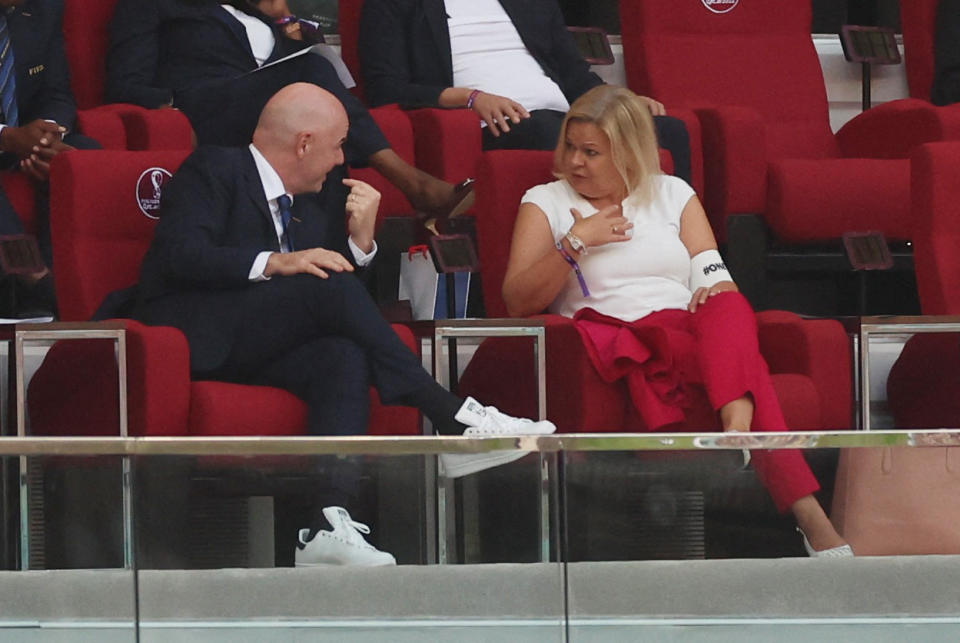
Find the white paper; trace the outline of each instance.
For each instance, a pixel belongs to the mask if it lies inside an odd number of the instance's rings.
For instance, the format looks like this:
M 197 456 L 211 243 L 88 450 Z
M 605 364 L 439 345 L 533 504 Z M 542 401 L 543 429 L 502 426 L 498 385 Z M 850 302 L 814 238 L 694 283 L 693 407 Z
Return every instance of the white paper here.
M 251 73 L 257 72 L 309 53 L 313 53 L 321 56 L 327 59 L 333 66 L 342 84 L 348 89 L 355 87 L 356 83 L 340 55 L 333 48 L 328 45 L 321 43 L 305 48 L 272 62 L 265 64 Z

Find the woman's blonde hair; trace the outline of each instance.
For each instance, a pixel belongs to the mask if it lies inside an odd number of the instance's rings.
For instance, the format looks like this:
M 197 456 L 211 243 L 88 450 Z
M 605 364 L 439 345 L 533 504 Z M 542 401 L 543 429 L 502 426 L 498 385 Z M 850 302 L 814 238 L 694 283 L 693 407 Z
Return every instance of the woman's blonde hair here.
M 572 104 L 562 125 L 554 157 L 555 174 L 560 178 L 565 178 L 562 171 L 566 142 L 567 128 L 571 122 L 591 123 L 606 135 L 610 143 L 613 162 L 625 184 L 628 194 L 648 200 L 651 188 L 649 178 L 661 172 L 659 162 L 659 150 L 651 114 L 645 102 L 630 90 L 623 87 L 601 84 L 585 93 Z

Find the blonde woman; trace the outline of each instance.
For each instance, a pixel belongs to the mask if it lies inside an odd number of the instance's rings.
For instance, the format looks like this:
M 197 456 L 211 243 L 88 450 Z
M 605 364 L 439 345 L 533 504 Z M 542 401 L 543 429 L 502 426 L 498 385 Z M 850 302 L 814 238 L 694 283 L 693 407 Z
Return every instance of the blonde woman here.
M 633 403 L 650 431 L 683 421 L 689 384 L 702 385 L 725 431 L 783 431 L 787 429 L 766 365 L 759 353 L 755 315 L 726 270 L 704 211 L 693 190 L 681 179 L 660 173 L 657 143 L 649 110 L 638 96 L 623 88 L 599 85 L 578 99 L 567 114 L 555 152 L 556 181 L 530 189 L 521 199 L 502 296 L 512 315 L 530 315 L 546 310 L 573 318 L 595 366 L 606 380 L 626 379 Z M 810 556 L 850 556 L 853 552 L 834 528 L 813 494 L 820 487 L 800 452 L 795 450 L 755 452 L 753 466 L 781 511 L 792 511 L 804 536 L 804 543 Z

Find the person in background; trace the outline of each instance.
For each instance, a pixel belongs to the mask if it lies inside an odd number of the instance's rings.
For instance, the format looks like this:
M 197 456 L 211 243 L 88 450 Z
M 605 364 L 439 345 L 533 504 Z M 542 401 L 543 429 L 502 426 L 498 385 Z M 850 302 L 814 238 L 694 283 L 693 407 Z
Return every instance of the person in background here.
M 584 60 L 566 28 L 556 0 L 364 0 L 358 47 L 368 100 L 375 106 L 393 103 L 416 107 L 468 108 L 476 112 L 482 124 L 484 149 L 553 149 L 569 104 L 593 87 L 603 83 Z M 676 175 L 690 182 L 689 137 L 682 121 L 666 115 L 662 103 L 645 96 L 641 99 L 654 116 L 660 144 L 672 153 Z
M 960 102 L 960 0 L 940 0 L 937 8 L 935 36 L 935 72 L 931 100 L 935 105 L 945 105 Z
M 444 214 L 468 196 L 457 192 L 453 186 L 414 168 L 396 154 L 365 107 L 344 86 L 330 62 L 318 55 L 304 55 L 269 67 L 265 67 L 309 45 L 286 37 L 282 28 L 247 0 L 118 0 L 110 30 L 111 40 L 107 63 L 107 99 L 112 102 L 128 102 L 151 108 L 176 108 L 182 110 L 194 128 L 198 143 L 237 146 L 249 141 L 263 106 L 280 88 L 295 82 L 309 82 L 331 91 L 344 105 L 350 118 L 350 135 L 345 150 L 349 164 L 372 166 L 399 188 L 419 211 Z
M 787 427 L 765 363 L 759 352 L 755 314 L 727 272 L 702 206 L 687 183 L 659 171 L 656 138 L 646 101 L 622 87 L 596 86 L 573 103 L 565 119 L 555 153 L 557 181 L 532 188 L 522 197 L 502 292 L 510 315 L 524 316 L 548 311 L 572 317 L 595 367 L 605 380 L 627 379 L 634 406 L 651 432 L 683 421 L 689 385 L 702 385 L 726 432 L 785 431 Z M 755 451 L 753 466 L 781 511 L 791 511 L 797 521 L 810 556 L 850 556 L 853 552 L 833 526 L 813 494 L 820 486 L 798 450 Z
M 0 131 L 0 170 L 23 172 L 34 180 L 36 187 L 36 231 L 42 255 L 47 266 L 52 264 L 49 228 L 49 164 L 58 153 L 74 149 L 92 149 L 100 147 L 96 141 L 75 132 L 76 108 L 71 89 L 62 33 L 63 0 L 0 0 Z M 55 310 L 53 282 L 48 268 L 22 279 L 19 285 L 23 290 L 24 306 L 41 308 L 51 312 Z M 23 234 L 23 226 L 11 203 L 0 187 L 0 235 Z

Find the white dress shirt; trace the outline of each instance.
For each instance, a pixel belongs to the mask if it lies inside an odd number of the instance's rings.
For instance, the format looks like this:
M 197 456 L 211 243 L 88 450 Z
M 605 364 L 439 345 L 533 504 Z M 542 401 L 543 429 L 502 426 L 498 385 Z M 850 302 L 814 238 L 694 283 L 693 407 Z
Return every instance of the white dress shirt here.
M 251 49 L 258 66 L 262 66 L 270 56 L 275 46 L 275 37 L 270 27 L 261 20 L 243 12 L 232 6 L 223 4 L 222 8 L 232 15 L 244 26 Z
M 293 201 L 293 196 L 288 194 L 279 175 L 255 146 L 251 142 L 249 149 L 253 157 L 261 181 L 282 253 L 291 251 L 283 237 L 284 232 L 282 219 L 277 201 L 278 197 L 285 194 Z M 271 251 L 263 251 L 257 255 L 251 267 L 248 279 L 251 281 L 263 281 L 269 279 L 264 272 Z M 358 267 L 364 267 L 372 261 L 378 249 L 375 240 L 370 253 L 364 253 L 356 244 L 351 237 L 347 239 L 348 246 Z

